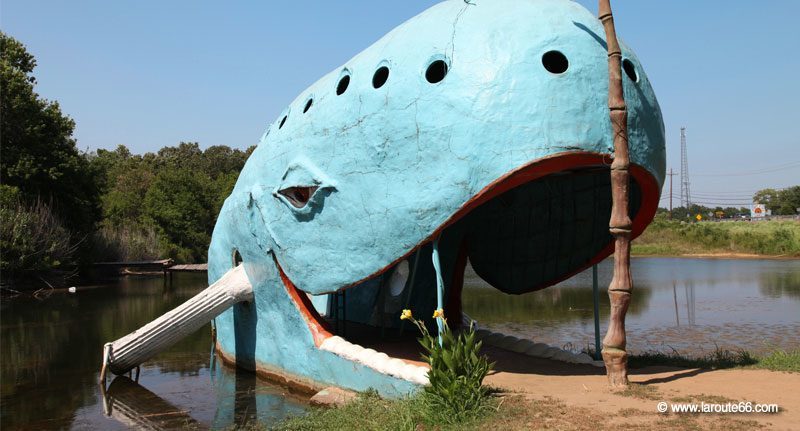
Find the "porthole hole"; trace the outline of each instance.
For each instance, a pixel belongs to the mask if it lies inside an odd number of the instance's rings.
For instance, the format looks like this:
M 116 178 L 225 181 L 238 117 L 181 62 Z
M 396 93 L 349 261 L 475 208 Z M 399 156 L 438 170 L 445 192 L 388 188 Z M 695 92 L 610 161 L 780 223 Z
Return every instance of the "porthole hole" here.
M 347 89 L 349 85 L 350 80 L 350 76 L 349 75 L 345 75 L 340 78 L 340 79 L 337 85 L 336 92 L 337 95 L 342 95 Z
M 279 129 L 281 129 L 284 125 L 288 117 L 289 116 L 284 116 L 280 122 L 279 125 Z
M 233 252 L 232 259 L 232 263 L 234 268 L 242 264 L 243 260 L 241 255 L 238 250 L 239 249 L 234 249 Z
M 434 60 L 428 67 L 425 74 L 426 80 L 431 83 L 438 83 L 444 79 L 448 72 L 448 67 L 447 63 L 443 60 Z
M 385 84 L 388 79 L 389 75 L 389 67 L 383 66 L 376 70 L 373 76 L 372 83 L 373 87 L 377 89 L 381 87 Z
M 306 113 L 311 107 L 313 103 L 313 98 L 309 98 L 305 105 L 304 110 L 303 108 L 303 113 Z
M 565 72 L 568 68 L 569 64 L 568 60 L 564 54 L 559 51 L 552 50 L 545 53 L 542 57 L 542 63 L 546 70 L 554 74 L 561 74 Z
M 625 73 L 633 82 L 638 82 L 638 75 L 635 67 L 632 61 L 628 59 L 623 59 L 622 66 Z

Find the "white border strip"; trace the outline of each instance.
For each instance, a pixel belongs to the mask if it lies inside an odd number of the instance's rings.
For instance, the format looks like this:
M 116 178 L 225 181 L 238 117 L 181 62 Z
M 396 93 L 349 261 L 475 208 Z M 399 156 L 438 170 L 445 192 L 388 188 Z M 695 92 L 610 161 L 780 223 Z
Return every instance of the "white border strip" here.
M 373 369 L 381 373 L 409 381 L 416 384 L 423 385 L 429 384 L 428 373 L 428 368 L 407 363 L 400 359 L 391 357 L 384 353 L 352 343 L 338 336 L 331 336 L 323 341 L 319 347 L 320 350 L 327 351 L 349 360 L 363 365 Z

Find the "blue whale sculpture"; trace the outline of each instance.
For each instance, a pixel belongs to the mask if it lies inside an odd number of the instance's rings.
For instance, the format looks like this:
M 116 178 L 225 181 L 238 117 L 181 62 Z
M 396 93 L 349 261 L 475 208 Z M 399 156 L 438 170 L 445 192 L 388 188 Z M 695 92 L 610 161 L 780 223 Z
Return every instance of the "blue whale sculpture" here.
M 422 367 L 346 340 L 343 325 L 369 342 L 369 329 L 398 327 L 401 308 L 433 311 L 442 300 L 449 322 L 462 322 L 460 295 L 467 260 L 482 279 L 505 293 L 520 294 L 548 287 L 607 257 L 614 249 L 608 226 L 611 203 L 609 167 L 613 152 L 607 103 L 608 87 L 607 53 L 602 25 L 588 10 L 570 0 L 447 0 L 404 23 L 301 93 L 266 130 L 220 213 L 208 252 L 210 284 L 241 263 L 253 288 L 253 301 L 237 304 L 214 319 L 218 352 L 228 361 L 295 385 L 311 388 L 332 385 L 358 390 L 372 388 L 391 396 L 408 393 L 427 381 Z M 665 173 L 665 140 L 661 112 L 647 76 L 635 54 L 623 44 L 624 92 L 627 104 L 631 165 L 631 213 L 634 237 L 640 234 L 655 214 Z M 430 262 L 434 243 L 440 264 L 438 273 Z M 443 299 L 437 298 L 437 276 L 444 281 Z

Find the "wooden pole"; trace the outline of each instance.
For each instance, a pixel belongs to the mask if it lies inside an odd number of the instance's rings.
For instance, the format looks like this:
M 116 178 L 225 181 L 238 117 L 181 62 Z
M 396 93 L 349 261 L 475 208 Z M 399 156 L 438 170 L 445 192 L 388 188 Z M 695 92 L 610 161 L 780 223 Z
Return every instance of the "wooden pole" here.
M 623 93 L 621 69 L 621 52 L 617 38 L 610 4 L 610 0 L 599 0 L 599 18 L 603 24 L 606 35 L 609 73 L 609 93 L 608 102 L 613 133 L 614 157 L 611 167 L 612 208 L 609 227 L 615 242 L 613 277 L 608 289 L 611 309 L 608 331 L 604 338 L 602 354 L 610 386 L 615 387 L 623 387 L 628 385 L 625 322 L 625 317 L 630 301 L 632 289 L 632 280 L 630 270 L 630 240 L 632 224 L 629 214 L 629 159 L 627 125 L 627 111 Z

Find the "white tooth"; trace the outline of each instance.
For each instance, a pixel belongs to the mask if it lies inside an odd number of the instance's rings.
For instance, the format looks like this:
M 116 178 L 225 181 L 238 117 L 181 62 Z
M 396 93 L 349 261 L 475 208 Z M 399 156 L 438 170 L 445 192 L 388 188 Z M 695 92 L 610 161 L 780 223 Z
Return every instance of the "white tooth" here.
M 504 335 L 503 338 L 498 341 L 498 345 L 501 347 L 506 348 L 512 345 L 520 339 L 516 337 L 511 335 Z
M 553 359 L 554 359 L 566 362 L 572 362 L 573 359 L 575 355 L 570 352 L 564 350 L 560 350 L 554 355 Z
M 320 346 L 320 350 L 328 351 L 344 358 L 361 364 L 371 368 L 379 372 L 419 384 L 424 385 L 429 383 L 427 376 L 427 368 L 406 363 L 400 359 L 391 357 L 384 353 L 352 343 L 338 336 L 331 336 L 323 341 Z
M 417 372 L 417 368 L 422 368 L 411 364 L 404 364 L 401 370 L 401 377 L 406 380 L 413 381 L 414 377 L 415 376 Z
M 331 351 L 336 352 L 340 351 L 342 346 L 341 346 L 343 342 L 347 342 L 344 339 L 338 336 L 332 336 L 323 341 L 321 348 Z
M 531 356 L 541 356 L 544 352 L 545 350 L 549 348 L 549 346 L 543 343 L 533 343 L 525 352 L 525 354 Z
M 547 359 L 551 359 L 555 357 L 561 350 L 561 349 L 554 347 L 551 346 L 546 349 L 543 354 L 542 357 Z
M 365 348 L 358 356 L 358 360 L 366 365 L 370 365 L 374 363 L 374 359 L 378 352 L 370 348 Z
M 398 377 L 402 377 L 402 371 L 405 365 L 405 363 L 401 360 L 396 358 L 392 358 L 387 362 L 388 374 Z
M 384 353 L 378 352 L 373 358 L 371 366 L 380 372 L 384 374 L 388 374 L 389 369 L 388 368 L 388 364 L 390 357 Z
M 518 339 L 515 343 L 511 344 L 507 349 L 517 353 L 522 353 L 526 351 L 530 346 L 532 344 L 533 344 L 530 340 L 522 339 Z
M 504 335 L 499 333 L 489 333 L 485 338 L 486 342 L 491 345 L 494 345 L 499 347 L 498 343 L 503 337 L 504 339 Z
M 537 343 L 531 340 L 518 338 L 510 335 L 492 332 L 486 329 L 478 328 L 475 321 L 475 331 L 476 337 L 486 345 L 494 346 L 507 350 L 531 356 L 562 361 L 570 363 L 584 364 L 588 364 L 599 367 L 604 367 L 603 361 L 595 360 L 585 353 L 575 353 L 568 351 L 542 343 Z
M 491 332 L 485 329 L 480 328 L 475 330 L 475 333 L 478 338 L 482 339 L 486 337 L 491 334 Z
M 358 352 L 364 349 L 357 345 L 344 340 L 340 345 L 340 351 L 341 355 L 349 359 L 353 359 L 353 358 L 357 357 Z
M 351 344 L 350 350 L 351 350 L 353 356 L 355 357 L 361 355 L 362 353 L 365 349 L 363 346 L 356 344 Z
M 428 370 L 427 369 L 422 367 L 418 367 L 418 369 L 414 377 L 414 382 L 422 385 L 426 385 L 429 384 L 428 374 Z

